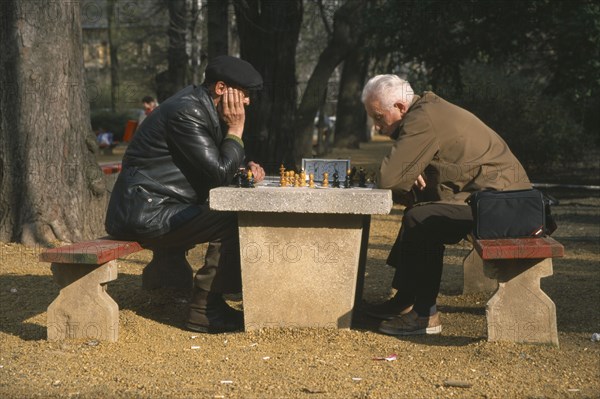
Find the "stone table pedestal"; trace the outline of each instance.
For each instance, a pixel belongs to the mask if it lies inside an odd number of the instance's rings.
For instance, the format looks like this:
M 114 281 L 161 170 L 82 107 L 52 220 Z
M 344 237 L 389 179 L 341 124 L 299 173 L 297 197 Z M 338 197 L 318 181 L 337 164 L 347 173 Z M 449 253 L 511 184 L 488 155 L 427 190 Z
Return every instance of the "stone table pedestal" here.
M 368 239 L 370 214 L 388 214 L 392 206 L 390 190 L 364 189 L 327 189 L 260 187 L 252 189 L 225 187 L 210 190 L 210 207 L 215 210 L 238 211 L 239 224 L 245 327 L 249 330 L 271 327 L 316 327 L 349 328 L 352 320 L 352 312 L 356 302 L 360 300 Z

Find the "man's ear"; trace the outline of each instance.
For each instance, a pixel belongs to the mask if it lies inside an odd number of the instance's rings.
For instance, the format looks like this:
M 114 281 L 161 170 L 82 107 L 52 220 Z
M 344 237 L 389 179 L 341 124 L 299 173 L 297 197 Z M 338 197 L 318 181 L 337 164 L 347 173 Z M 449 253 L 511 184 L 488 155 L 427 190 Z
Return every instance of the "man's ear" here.
M 400 102 L 396 102 L 394 105 L 394 107 L 398 108 L 400 111 L 402 115 L 407 112 L 407 107 L 404 103 Z
M 227 88 L 227 85 L 222 81 L 217 81 L 214 85 L 214 91 L 216 95 L 220 96 L 224 94 Z

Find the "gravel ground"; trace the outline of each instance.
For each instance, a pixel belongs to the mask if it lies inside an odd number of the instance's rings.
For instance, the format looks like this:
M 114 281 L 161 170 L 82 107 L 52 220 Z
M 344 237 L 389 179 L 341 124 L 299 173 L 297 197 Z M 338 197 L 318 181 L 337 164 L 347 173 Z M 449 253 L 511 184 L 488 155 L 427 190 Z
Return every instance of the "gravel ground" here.
M 58 287 L 52 280 L 48 264 L 37 263 L 38 248 L 27 248 L 16 244 L 0 243 L 0 398 L 9 398 L 403 398 L 600 398 L 600 342 L 591 342 L 592 333 L 600 332 L 600 199 L 596 191 L 555 191 L 551 193 L 562 201 L 554 210 L 560 225 L 554 237 L 566 246 L 566 257 L 554 260 L 554 275 L 542 280 L 542 289 L 556 302 L 560 347 L 486 342 L 485 304 L 489 294 L 462 295 L 462 260 L 470 248 L 464 243 L 448 247 L 439 303 L 444 329 L 442 336 L 399 338 L 377 334 L 377 323 L 365 316 L 356 315 L 352 330 L 308 329 L 294 330 L 282 329 L 214 335 L 193 334 L 180 328 L 186 315 L 186 297 L 180 293 L 163 290 L 146 292 L 141 289 L 141 271 L 152 255 L 145 250 L 120 260 L 119 279 L 109 284 L 109 293 L 120 306 L 120 334 L 118 343 L 109 343 L 85 340 L 50 343 L 46 341 L 46 308 L 58 294 Z M 383 264 L 396 235 L 402 212 L 401 208 L 395 206 L 391 215 L 373 217 L 364 298 L 369 303 L 381 301 L 393 294 L 389 289 L 392 271 Z M 201 246 L 190 252 L 190 263 L 199 268 L 205 247 Z M 240 308 L 239 298 L 230 297 L 230 304 Z M 368 162 L 355 155 L 352 163 Z

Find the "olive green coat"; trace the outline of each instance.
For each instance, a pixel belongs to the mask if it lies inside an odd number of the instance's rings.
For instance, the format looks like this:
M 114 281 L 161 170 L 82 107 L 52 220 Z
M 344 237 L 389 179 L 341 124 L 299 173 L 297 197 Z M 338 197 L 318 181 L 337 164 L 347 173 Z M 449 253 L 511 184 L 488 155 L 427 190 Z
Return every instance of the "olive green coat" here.
M 425 92 L 422 97 L 416 95 L 393 137 L 396 141 L 389 154 L 383 159 L 378 178 L 378 183 L 381 188 L 391 189 L 400 202 L 410 205 L 415 202 L 430 201 L 440 201 L 450 203 L 463 203 L 470 193 L 484 189 L 508 190 L 527 189 L 532 187 L 523 167 L 500 136 L 471 113 L 444 100 L 432 92 Z M 428 184 L 423 192 L 412 191 L 415 180 L 422 174 Z

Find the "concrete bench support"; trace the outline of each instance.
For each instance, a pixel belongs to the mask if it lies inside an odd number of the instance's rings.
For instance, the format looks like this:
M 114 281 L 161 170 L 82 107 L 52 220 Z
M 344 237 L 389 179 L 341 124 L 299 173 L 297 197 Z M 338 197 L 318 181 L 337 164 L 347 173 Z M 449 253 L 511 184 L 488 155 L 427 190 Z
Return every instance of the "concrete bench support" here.
M 118 305 L 107 293 L 107 283 L 116 280 L 118 267 L 116 259 L 141 250 L 143 248 L 136 242 L 99 239 L 91 241 L 77 243 L 57 248 L 48 249 L 41 253 L 39 258 L 41 262 L 50 262 L 54 279 L 61 288 L 59 295 L 49 306 L 47 312 L 47 338 L 51 341 L 70 339 L 94 339 L 115 342 L 118 338 L 119 323 L 118 318 Z
M 488 341 L 508 341 L 522 343 L 530 343 L 558 345 L 558 339 L 555 304 L 540 288 L 540 279 L 552 275 L 552 258 L 565 255 L 563 246 L 551 238 L 487 240 L 474 240 L 474 247 L 484 261 L 483 269 L 486 276 L 498 281 L 498 288 L 486 306 Z
M 558 345 L 558 339 L 555 304 L 540 288 L 540 279 L 552 275 L 552 259 L 544 259 L 542 260 L 507 260 L 485 261 L 484 268 L 486 275 L 497 280 L 499 284 L 498 289 L 486 305 L 488 341 L 507 341 L 525 343 L 536 343 Z
M 210 209 L 238 212 L 241 258 L 245 329 L 250 330 L 272 327 L 315 327 L 350 328 L 355 303 L 360 301 L 363 282 L 360 274 L 364 267 L 371 214 L 388 214 L 392 206 L 390 190 L 284 188 L 260 186 L 254 189 L 224 187 L 210 190 Z
M 49 305 L 47 312 L 47 328 L 48 340 L 53 341 L 67 339 L 90 338 L 115 342 L 118 338 L 118 304 L 106 293 L 106 283 L 117 279 L 117 264 L 115 260 L 101 265 L 52 263 L 51 268 L 55 280 L 61 288 L 59 296 Z

